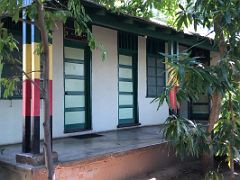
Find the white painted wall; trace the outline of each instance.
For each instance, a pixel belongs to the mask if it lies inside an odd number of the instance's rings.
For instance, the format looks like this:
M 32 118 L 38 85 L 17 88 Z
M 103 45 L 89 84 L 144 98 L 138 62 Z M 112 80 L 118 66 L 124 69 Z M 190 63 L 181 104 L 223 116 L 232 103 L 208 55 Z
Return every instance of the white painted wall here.
M 63 136 L 64 128 L 64 85 L 63 64 L 64 62 L 63 57 L 63 25 L 60 23 L 58 23 L 57 26 L 53 32 L 53 137 L 56 137 Z
M 22 108 L 22 100 L 0 100 L 0 144 L 15 143 L 20 142 L 22 139 L 22 114 L 21 116 Z
M 118 124 L 118 60 L 117 37 L 117 31 L 97 26 L 93 26 L 92 29 L 93 34 L 97 42 L 101 42 L 103 46 L 107 51 L 107 58 L 102 62 L 101 56 L 101 52 L 98 48 L 92 52 L 92 126 L 93 130 L 85 132 L 73 133 L 64 134 L 64 88 L 63 65 L 63 29 L 61 23 L 58 23 L 58 27 L 53 32 L 53 137 L 63 137 L 91 132 L 107 131 L 116 129 Z M 146 98 L 146 39 L 142 37 L 139 37 L 138 60 L 138 93 L 139 115 L 139 122 L 143 125 L 151 125 L 163 123 L 168 115 L 168 107 L 166 103 L 157 111 L 157 103 L 149 103 L 154 99 L 150 98 Z M 21 113 L 22 109 L 22 100 L 0 100 L 0 144 L 8 144 L 22 142 L 22 117 Z M 41 125 L 41 139 L 43 136 L 43 129 Z M 41 101 L 41 113 L 42 115 L 43 105 Z
M 117 31 L 112 30 L 97 26 L 93 26 L 92 29 L 93 34 L 97 42 L 101 42 L 104 47 L 107 51 L 107 55 L 106 60 L 102 61 L 101 56 L 101 52 L 99 49 L 92 51 L 92 126 L 94 131 L 104 131 L 109 130 L 116 129 L 118 122 L 118 62 L 117 39 Z
M 147 80 L 146 73 L 147 75 L 146 68 L 146 38 L 142 37 L 138 37 L 138 94 L 139 114 L 139 122 L 143 125 L 151 125 L 160 124 L 164 122 L 168 116 L 169 114 L 169 108 L 167 104 L 168 103 L 164 103 L 161 107 L 157 112 L 158 103 L 152 103 L 150 102 L 154 99 L 152 98 L 146 98 L 147 88 Z
M 63 38 L 62 40 L 63 35 L 62 26 L 60 22 L 57 27 L 53 32 L 53 128 L 54 126 L 53 133 L 54 137 L 59 137 L 64 136 L 63 132 L 64 124 L 64 99 L 63 76 Z M 22 128 L 23 124 L 22 109 L 22 100 L 0 100 L 0 145 L 5 144 L 9 144 L 22 142 Z M 41 140 L 43 137 L 43 131 L 42 124 L 43 120 L 42 116 L 43 112 L 43 103 L 41 99 L 41 106 L 40 104 L 41 112 L 41 124 L 40 134 Z M 72 134 L 67 134 L 70 135 Z

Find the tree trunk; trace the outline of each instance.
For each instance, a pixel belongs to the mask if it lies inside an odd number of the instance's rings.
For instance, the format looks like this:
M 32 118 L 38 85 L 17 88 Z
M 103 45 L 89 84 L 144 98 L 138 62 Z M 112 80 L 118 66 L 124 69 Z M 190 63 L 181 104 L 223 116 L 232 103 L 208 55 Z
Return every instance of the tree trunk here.
M 222 96 L 220 92 L 216 89 L 213 93 L 211 97 L 211 107 L 208 123 L 207 133 L 209 133 L 208 142 L 209 143 L 211 143 L 212 140 L 210 134 L 211 134 L 215 124 L 219 118 L 219 115 L 221 107 Z M 222 59 L 224 58 L 227 48 L 223 33 L 221 30 L 221 23 L 218 23 L 222 20 L 218 17 L 215 19 L 214 20 L 214 30 L 216 34 L 219 34 L 219 36 L 214 38 L 217 40 L 219 49 L 220 57 Z M 203 153 L 202 160 L 202 164 L 204 172 L 208 172 L 208 171 L 213 169 L 214 161 L 213 157 L 213 153 L 211 147 L 210 148 L 210 152 L 206 153 Z
M 233 106 L 232 99 L 232 95 L 230 91 L 229 94 L 229 110 L 231 114 L 230 119 L 231 117 L 231 123 L 232 127 L 231 132 L 231 136 L 232 140 L 235 139 L 236 126 L 235 125 L 236 123 L 234 115 Z M 229 141 L 229 159 L 230 163 L 231 177 L 228 179 L 232 179 L 234 176 L 235 169 L 234 164 L 234 158 L 233 149 L 232 142 L 234 141 Z
M 43 50 L 42 55 L 43 66 L 44 80 L 43 79 L 44 87 L 44 121 L 43 125 L 44 131 L 44 149 L 45 165 L 48 171 L 48 178 L 49 180 L 53 180 L 54 178 L 54 167 L 52 154 L 51 139 L 50 117 L 49 88 L 49 57 L 48 36 L 48 32 L 47 32 L 44 20 L 45 10 L 44 12 L 44 7 L 41 1 L 37 0 L 36 3 L 37 3 L 37 7 L 38 17 L 37 24 L 41 34 Z
M 216 91 L 215 91 L 212 96 L 211 99 L 211 109 L 208 121 L 208 124 L 207 133 L 211 134 L 210 133 L 212 132 L 214 125 L 216 122 L 218 120 L 220 111 L 221 105 L 222 96 L 220 92 Z M 202 157 L 203 169 L 203 170 L 205 173 L 209 171 L 209 170 L 213 170 L 214 166 L 213 154 L 214 153 L 210 152 L 205 152 Z M 208 139 L 208 143 L 212 142 L 211 141 L 211 136 L 209 136 Z M 211 147 L 210 146 L 210 151 L 211 151 Z

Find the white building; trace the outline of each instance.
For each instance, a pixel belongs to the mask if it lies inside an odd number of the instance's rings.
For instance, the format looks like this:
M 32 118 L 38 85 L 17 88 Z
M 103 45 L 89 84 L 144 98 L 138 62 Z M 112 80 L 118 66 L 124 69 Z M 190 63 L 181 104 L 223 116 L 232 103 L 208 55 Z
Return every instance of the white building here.
M 168 53 L 178 53 L 185 45 L 189 47 L 197 43 L 199 44 L 197 52 L 205 53 L 207 61 L 217 54 L 212 51 L 209 39 L 194 35 L 189 35 L 177 32 L 171 28 L 167 27 L 141 19 L 124 15 L 118 15 L 108 12 L 103 8 L 94 4 L 86 3 L 86 9 L 93 21 L 91 25 L 92 32 L 97 42 L 102 44 L 107 52 L 106 60 L 102 60 L 101 55 L 101 50 L 97 49 L 90 51 L 85 42 L 83 37 L 74 37 L 71 33 L 71 25 L 63 25 L 60 21 L 53 32 L 53 54 L 53 112 L 52 116 L 53 128 L 53 137 L 56 138 L 105 131 L 120 129 L 124 127 L 156 125 L 164 123 L 169 114 L 169 107 L 165 102 L 157 112 L 158 103 L 151 103 L 153 99 L 161 93 L 166 83 L 165 67 L 163 63 L 164 57 L 159 54 L 159 52 Z M 8 99 L 1 98 L 0 103 L 0 145 L 16 143 L 22 142 L 23 126 L 21 90 L 17 97 Z M 203 119 L 208 114 L 209 108 L 208 98 L 197 104 L 191 104 L 187 103 L 182 105 L 182 113 L 186 116 L 202 115 Z M 18 27 L 12 27 L 13 29 L 21 31 L 22 24 Z M 7 66 L 2 74 L 3 77 L 7 76 Z M 43 131 L 41 125 L 40 136 L 43 139 Z M 42 115 L 43 109 L 41 99 L 40 109 Z M 3 88 L 1 89 L 1 97 L 3 94 Z M 18 35 L 21 41 L 22 35 Z

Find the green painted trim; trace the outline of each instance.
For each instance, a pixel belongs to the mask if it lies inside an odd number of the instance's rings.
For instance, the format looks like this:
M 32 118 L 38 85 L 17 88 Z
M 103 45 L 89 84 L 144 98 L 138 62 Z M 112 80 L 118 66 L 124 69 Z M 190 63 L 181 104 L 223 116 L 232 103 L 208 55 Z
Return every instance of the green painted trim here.
M 132 105 L 119 105 L 119 108 L 134 108 L 134 106 Z
M 117 125 L 117 128 L 132 127 L 135 126 L 139 126 L 142 124 L 140 123 L 126 123 L 128 124 L 123 124 Z
M 132 122 L 136 121 L 135 120 L 134 116 L 133 118 L 125 119 L 119 119 L 120 122 L 121 120 L 121 124 L 118 125 L 122 125 L 125 124 L 123 125 L 130 124 L 137 124 Z
M 87 44 L 77 40 L 73 40 L 65 39 L 64 37 L 64 45 L 69 47 L 76 48 L 84 48 L 82 49 L 86 48 Z
M 213 44 L 211 44 L 209 39 L 207 38 L 203 38 L 199 36 L 189 35 L 181 33 L 177 33 L 176 31 L 172 30 L 169 28 L 172 32 L 172 34 L 167 33 L 162 30 L 158 30 L 159 29 L 158 27 L 157 30 L 156 30 L 146 29 L 143 22 L 141 26 L 140 21 L 139 23 L 129 24 L 123 22 L 119 23 L 121 18 L 122 17 L 111 14 L 107 14 L 104 16 L 102 16 L 95 14 L 95 12 L 90 9 L 86 9 L 89 14 L 92 20 L 93 24 L 109 28 L 116 30 L 124 31 L 136 34 L 143 36 L 147 36 L 167 41 L 172 40 L 177 41 L 186 45 L 192 46 L 198 44 L 197 48 L 198 47 L 203 48 L 203 49 L 216 50 Z M 201 38 L 204 40 L 199 40 Z
M 84 80 L 85 76 L 73 75 L 65 75 L 65 79 L 73 79 Z
M 85 111 L 85 107 L 81 107 L 67 108 L 65 106 L 65 112 L 72 112 L 81 111 Z
M 121 68 L 132 69 L 132 65 L 125 65 L 119 64 L 120 69 Z
M 78 124 L 73 124 L 65 125 L 64 128 L 64 133 L 70 133 L 82 131 L 87 130 L 85 128 L 85 124 L 80 123 Z
M 65 79 L 73 79 L 84 80 L 85 76 L 73 75 L 65 75 Z
M 123 92 L 119 91 L 119 94 L 122 95 L 133 95 L 135 93 L 131 92 Z
M 77 60 L 69 58 L 65 58 L 65 62 L 70 63 L 80 64 L 84 64 L 84 60 Z
M 74 91 L 65 91 L 65 95 L 84 95 L 84 91 L 72 92 Z
M 125 78 L 119 78 L 119 81 L 128 82 L 133 82 L 133 79 Z

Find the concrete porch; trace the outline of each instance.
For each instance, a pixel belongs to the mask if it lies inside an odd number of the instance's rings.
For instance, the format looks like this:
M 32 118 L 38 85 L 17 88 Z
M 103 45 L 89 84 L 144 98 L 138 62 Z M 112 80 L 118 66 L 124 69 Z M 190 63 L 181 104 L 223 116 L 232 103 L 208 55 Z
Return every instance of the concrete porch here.
M 59 160 L 56 166 L 56 179 L 70 180 L 79 179 L 127 179 L 132 178 L 144 171 L 144 173 L 153 171 L 159 168 L 164 168 L 177 161 L 173 154 L 166 148 L 166 144 L 162 138 L 161 131 L 161 126 L 151 126 L 149 127 L 143 127 L 120 130 L 108 132 L 100 133 L 96 136 L 92 137 L 88 136 L 81 136 L 58 139 L 53 140 L 53 148 L 58 154 Z M 0 156 L 0 177 L 4 179 L 40 179 L 42 180 L 46 178 L 46 172 L 44 166 L 33 166 L 16 163 L 15 157 L 17 153 L 21 153 L 21 144 L 15 144 L 17 145 L 2 146 Z

